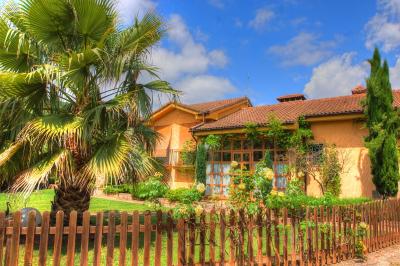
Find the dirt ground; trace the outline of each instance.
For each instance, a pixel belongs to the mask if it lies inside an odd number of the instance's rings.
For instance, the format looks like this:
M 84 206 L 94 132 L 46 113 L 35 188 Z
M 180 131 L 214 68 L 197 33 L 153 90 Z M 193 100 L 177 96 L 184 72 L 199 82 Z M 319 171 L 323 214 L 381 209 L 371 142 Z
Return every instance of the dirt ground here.
M 360 266 L 400 266 L 400 245 L 395 245 L 375 252 L 367 255 L 367 260 L 363 262 L 358 260 L 353 260 L 342 262 L 334 265 L 345 266 L 355 265 Z

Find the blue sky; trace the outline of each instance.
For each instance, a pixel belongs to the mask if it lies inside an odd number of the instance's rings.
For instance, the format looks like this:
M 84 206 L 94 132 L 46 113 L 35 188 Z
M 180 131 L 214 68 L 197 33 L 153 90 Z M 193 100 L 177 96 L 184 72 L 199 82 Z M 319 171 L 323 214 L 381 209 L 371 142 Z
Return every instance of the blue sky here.
M 140 12 L 149 9 L 154 9 L 163 16 L 169 27 L 168 37 L 153 51 L 153 63 L 161 67 L 162 76 L 183 92 L 182 102 L 194 102 L 243 95 L 249 96 L 255 105 L 275 103 L 277 96 L 292 93 L 305 93 L 308 98 L 317 98 L 349 94 L 351 89 L 364 81 L 369 69 L 366 60 L 371 56 L 373 47 L 378 46 L 392 67 L 392 82 L 394 87 L 400 86 L 400 61 L 396 65 L 400 46 L 400 0 L 354 0 L 350 1 L 340 0 L 335 1 L 317 0 L 244 1 L 230 0 L 150 0 L 122 1 L 123 17 L 130 18 L 129 14 Z
M 150 60 L 155 65 L 160 67 L 160 76 L 182 92 L 181 101 L 189 103 L 247 95 L 255 105 L 275 103 L 278 96 L 293 93 L 304 93 L 307 98 L 318 98 L 349 94 L 353 87 L 364 82 L 369 70 L 366 60 L 371 57 L 374 45 L 379 47 L 384 58 L 388 59 L 391 70 L 392 87 L 400 89 L 400 0 L 241 0 L 116 0 L 118 9 L 125 23 L 131 22 L 136 15 L 140 16 L 145 12 L 154 10 L 164 18 L 168 28 L 167 34 L 161 44 L 153 49 Z

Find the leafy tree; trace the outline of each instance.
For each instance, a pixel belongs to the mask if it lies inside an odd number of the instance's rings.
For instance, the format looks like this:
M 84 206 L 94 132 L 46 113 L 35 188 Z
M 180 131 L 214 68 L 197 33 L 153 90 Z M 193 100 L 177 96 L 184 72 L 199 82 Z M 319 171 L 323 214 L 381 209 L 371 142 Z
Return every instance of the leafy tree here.
M 366 125 L 369 131 L 369 135 L 365 139 L 371 161 L 371 168 L 373 176 L 373 181 L 379 193 L 385 198 L 396 195 L 398 191 L 399 171 L 397 152 L 397 133 L 399 125 L 397 113 L 393 109 L 393 96 L 389 76 L 389 68 L 386 60 L 382 63 L 378 49 L 375 49 L 373 56 L 369 61 L 371 68 L 370 76 L 367 80 L 367 96 L 365 102 L 365 113 L 367 118 Z
M 15 180 L 12 190 L 29 193 L 54 175 L 59 179 L 52 207 L 52 211 L 63 210 L 68 214 L 72 209 L 81 212 L 88 209 L 91 192 L 96 181 L 100 179 L 105 183 L 112 179 L 125 178 L 141 178 L 154 172 L 157 163 L 150 155 L 155 146 L 158 134 L 142 123 L 151 113 L 152 102 L 151 92 L 177 94 L 167 82 L 158 79 L 155 67 L 148 64 L 147 60 L 151 47 L 158 43 L 165 32 L 162 20 L 156 14 L 147 14 L 140 20 L 136 19 L 135 24 L 125 27 L 119 26 L 113 0 L 22 0 L 15 4 L 8 4 L 1 10 L 0 23 L 0 179 L 5 180 Z M 142 85 L 138 78 L 144 73 L 153 80 Z
M 195 165 L 195 171 L 196 181 L 200 183 L 206 184 L 206 167 L 207 151 L 205 146 L 204 143 L 200 143 L 197 148 L 196 158 Z

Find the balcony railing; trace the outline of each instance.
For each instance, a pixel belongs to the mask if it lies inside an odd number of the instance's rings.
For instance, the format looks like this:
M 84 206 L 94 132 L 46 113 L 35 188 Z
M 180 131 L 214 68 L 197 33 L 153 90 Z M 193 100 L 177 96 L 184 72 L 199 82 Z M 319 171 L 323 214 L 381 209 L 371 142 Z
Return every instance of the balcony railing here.
M 180 149 L 165 149 L 163 150 L 156 150 L 154 156 L 156 158 L 157 158 L 162 161 L 166 166 L 170 166 L 174 167 L 179 166 L 183 166 L 192 165 L 190 162 L 190 164 L 186 162 L 182 159 L 182 155 L 183 151 Z

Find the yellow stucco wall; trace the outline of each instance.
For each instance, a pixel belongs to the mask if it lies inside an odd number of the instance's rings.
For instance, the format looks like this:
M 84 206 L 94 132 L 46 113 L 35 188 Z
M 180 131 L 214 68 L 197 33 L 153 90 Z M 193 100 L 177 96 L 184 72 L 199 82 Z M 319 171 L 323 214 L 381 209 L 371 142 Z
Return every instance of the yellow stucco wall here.
M 344 170 L 341 176 L 341 180 L 342 184 L 341 189 L 341 197 L 357 197 L 362 196 L 371 197 L 375 187 L 372 182 L 372 176 L 370 170 L 370 163 L 368 155 L 368 151 L 364 146 L 363 138 L 368 134 L 362 122 L 355 120 L 345 120 L 343 121 L 315 122 L 311 123 L 311 128 L 314 134 L 315 143 L 322 143 L 326 145 L 335 145 L 339 155 L 339 160 L 343 162 Z M 316 181 L 311 179 L 308 185 L 308 194 L 317 196 L 321 194 L 320 189 Z

